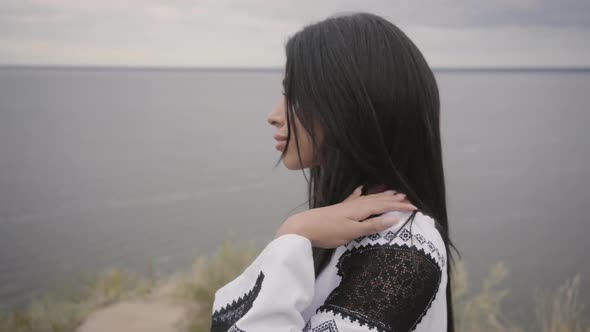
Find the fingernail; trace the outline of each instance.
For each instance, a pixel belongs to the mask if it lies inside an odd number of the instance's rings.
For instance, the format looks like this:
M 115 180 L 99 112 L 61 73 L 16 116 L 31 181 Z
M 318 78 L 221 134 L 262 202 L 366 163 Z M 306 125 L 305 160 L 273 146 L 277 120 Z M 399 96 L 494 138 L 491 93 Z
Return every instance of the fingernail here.
M 395 194 L 395 191 L 393 190 L 386 190 L 385 193 L 390 194 Z
M 394 225 L 398 223 L 399 222 L 399 218 L 397 217 L 392 217 L 390 218 L 386 218 L 381 220 L 382 225 L 385 227 L 389 227 Z

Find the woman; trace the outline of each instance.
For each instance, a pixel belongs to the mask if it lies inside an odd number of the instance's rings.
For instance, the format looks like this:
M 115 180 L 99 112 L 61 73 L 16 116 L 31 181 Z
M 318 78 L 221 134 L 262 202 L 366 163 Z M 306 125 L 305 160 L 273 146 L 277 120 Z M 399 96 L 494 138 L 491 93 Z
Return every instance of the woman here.
M 448 259 L 450 254 L 439 124 L 439 99 L 436 81 L 422 54 L 407 36 L 393 24 L 378 16 L 366 12 L 331 17 L 303 28 L 287 41 L 283 99 L 268 117 L 268 122 L 277 128 L 277 149 L 282 151 L 280 159 L 289 170 L 309 169 L 310 175 L 308 182 L 309 210 L 290 216 L 277 231 L 275 237 L 241 275 L 215 292 L 211 332 L 311 331 L 315 332 L 406 331 L 454 331 Z

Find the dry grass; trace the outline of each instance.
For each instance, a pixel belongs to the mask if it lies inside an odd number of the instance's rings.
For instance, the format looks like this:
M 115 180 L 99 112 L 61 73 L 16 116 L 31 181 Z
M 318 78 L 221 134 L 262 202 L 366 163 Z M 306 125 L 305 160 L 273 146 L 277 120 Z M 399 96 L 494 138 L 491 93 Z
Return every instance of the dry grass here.
M 125 270 L 113 268 L 102 273 L 92 280 L 82 281 L 83 287 L 72 294 L 64 291 L 49 294 L 32 302 L 26 309 L 14 311 L 0 315 L 0 332 L 69 332 L 74 331 L 88 313 L 99 308 L 124 299 L 145 294 L 151 289 L 151 281 L 147 278 L 143 278 Z
M 543 292 L 535 292 L 535 321 L 539 331 L 548 332 L 590 332 L 590 322 L 585 305 L 579 298 L 580 290 L 581 275 L 578 274 L 564 283 L 553 293 Z
M 534 291 L 534 306 L 531 311 L 530 317 L 522 317 L 521 322 L 531 322 L 526 326 L 521 326 L 514 321 L 508 319 L 502 301 L 511 291 L 502 285 L 508 274 L 508 270 L 504 264 L 500 262 L 491 266 L 487 277 L 483 280 L 480 288 L 474 295 L 470 295 L 469 288 L 469 280 L 464 265 L 461 261 L 456 267 L 454 275 L 454 305 L 456 320 L 457 332 L 519 332 L 523 331 L 548 332 L 590 332 L 590 322 L 584 303 L 579 297 L 580 293 L 581 275 L 577 275 L 566 281 L 556 290 Z
M 216 290 L 239 275 L 256 257 L 259 252 L 252 243 L 246 244 L 237 242 L 232 239 L 224 242 L 213 255 L 197 257 L 191 270 L 178 273 L 163 280 L 156 285 L 151 276 L 141 277 L 119 269 L 114 269 L 101 274 L 94 280 L 87 282 L 87 287 L 75 297 L 52 296 L 36 301 L 23 311 L 15 311 L 0 317 L 0 332 L 73 332 L 87 314 L 96 309 L 127 298 L 145 295 L 163 287 L 171 289 L 172 296 L 189 303 L 192 313 L 189 332 L 210 332 L 212 305 Z M 454 266 L 454 300 L 457 332 L 521 332 L 525 331 L 546 332 L 590 332 L 587 309 L 580 296 L 581 275 L 577 275 L 563 283 L 561 287 L 553 291 L 535 292 L 531 317 L 523 317 L 522 321 L 531 322 L 530 326 L 521 326 L 507 318 L 503 301 L 511 291 L 503 285 L 509 273 L 507 268 L 502 262 L 492 265 L 486 278 L 471 291 L 471 282 L 461 261 Z
M 190 271 L 181 277 L 177 285 L 176 294 L 181 298 L 193 302 L 195 306 L 189 330 L 191 332 L 209 332 L 211 327 L 211 318 L 213 301 L 216 290 L 235 278 L 256 258 L 258 251 L 252 243 L 246 244 L 238 244 L 232 240 L 227 240 L 221 246 L 215 255 L 208 257 L 198 257 Z
M 524 330 L 508 319 L 507 319 L 502 306 L 502 300 L 509 294 L 509 290 L 505 288 L 501 288 L 501 285 L 508 273 L 508 271 L 504 264 L 498 263 L 490 267 L 489 276 L 482 282 L 481 289 L 475 294 L 470 296 L 469 285 L 469 280 L 463 262 L 459 262 L 455 267 L 453 284 L 454 298 L 453 296 L 457 331 L 460 332 L 498 332 L 502 331 L 511 332 L 520 332 Z

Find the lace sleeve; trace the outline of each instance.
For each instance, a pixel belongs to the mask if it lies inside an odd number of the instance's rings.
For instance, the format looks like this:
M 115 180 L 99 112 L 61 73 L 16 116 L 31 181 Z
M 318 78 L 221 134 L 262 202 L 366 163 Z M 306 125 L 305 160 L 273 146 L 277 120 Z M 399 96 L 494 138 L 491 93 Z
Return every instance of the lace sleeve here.
M 438 291 L 442 276 L 442 272 L 436 261 L 424 251 L 416 248 L 403 245 L 386 245 L 372 244 L 347 251 L 340 258 L 338 264 L 338 273 L 342 278 L 340 283 L 328 296 L 323 304 L 317 309 L 316 313 L 324 313 L 330 315 L 338 315 L 345 319 L 337 324 L 343 327 L 335 331 L 348 331 L 344 326 L 358 325 L 365 326 L 372 331 L 412 331 L 425 315 L 432 303 Z M 314 322 L 314 316 L 310 322 Z

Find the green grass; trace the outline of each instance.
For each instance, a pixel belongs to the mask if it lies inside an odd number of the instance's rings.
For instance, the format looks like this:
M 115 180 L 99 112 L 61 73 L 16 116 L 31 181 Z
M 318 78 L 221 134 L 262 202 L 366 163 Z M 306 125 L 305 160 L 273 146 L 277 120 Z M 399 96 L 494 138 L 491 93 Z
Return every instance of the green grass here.
M 171 296 L 188 304 L 191 313 L 190 332 L 209 332 L 211 321 L 212 304 L 216 290 L 239 275 L 256 257 L 260 251 L 251 243 L 245 244 L 231 239 L 224 242 L 213 255 L 197 257 L 192 268 L 157 281 L 153 280 L 153 271 L 146 276 L 139 276 L 130 272 L 118 269 L 112 269 L 86 282 L 86 286 L 74 296 L 54 295 L 45 297 L 34 302 L 25 310 L 8 312 L 0 316 L 0 332 L 73 332 L 87 314 L 94 310 L 125 299 L 137 297 L 152 293 L 163 285 L 172 289 Z M 524 331 L 547 332 L 590 332 L 589 312 L 580 296 L 581 275 L 576 275 L 566 281 L 558 288 L 554 290 L 534 291 L 532 295 L 534 305 L 527 317 L 521 317 L 518 322 L 528 322 L 528 326 L 523 326 L 508 317 L 504 301 L 511 291 L 503 285 L 509 274 L 508 268 L 501 262 L 492 265 L 486 278 L 472 285 L 463 263 L 459 261 L 455 266 L 453 283 L 454 289 L 454 304 L 457 332 L 520 332 Z

